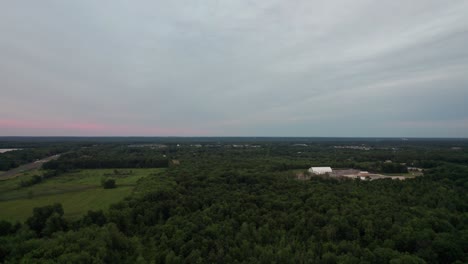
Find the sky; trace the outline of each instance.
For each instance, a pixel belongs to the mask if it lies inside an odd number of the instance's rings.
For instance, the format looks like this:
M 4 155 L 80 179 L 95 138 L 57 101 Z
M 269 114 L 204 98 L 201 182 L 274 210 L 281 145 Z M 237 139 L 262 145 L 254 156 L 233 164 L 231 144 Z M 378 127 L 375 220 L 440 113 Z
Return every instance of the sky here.
M 74 1 L 50 0 L 0 1 L 0 136 L 262 136 L 345 137 L 468 137 L 468 0 L 413 0 L 409 1 L 341 0 L 250 0 L 157 1 L 87 0 Z

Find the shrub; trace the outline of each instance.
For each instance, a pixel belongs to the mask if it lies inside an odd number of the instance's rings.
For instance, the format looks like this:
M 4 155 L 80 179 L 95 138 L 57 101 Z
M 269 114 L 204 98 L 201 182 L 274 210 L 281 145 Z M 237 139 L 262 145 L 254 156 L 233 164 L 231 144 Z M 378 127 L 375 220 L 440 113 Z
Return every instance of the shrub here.
M 116 183 L 115 179 L 109 178 L 107 179 L 103 179 L 101 183 L 101 185 L 102 185 L 104 189 L 109 189 L 116 188 Z
M 20 187 L 28 187 L 39 183 L 42 182 L 43 178 L 42 177 L 38 175 L 35 175 L 30 178 L 31 179 L 25 180 L 21 180 L 20 185 Z

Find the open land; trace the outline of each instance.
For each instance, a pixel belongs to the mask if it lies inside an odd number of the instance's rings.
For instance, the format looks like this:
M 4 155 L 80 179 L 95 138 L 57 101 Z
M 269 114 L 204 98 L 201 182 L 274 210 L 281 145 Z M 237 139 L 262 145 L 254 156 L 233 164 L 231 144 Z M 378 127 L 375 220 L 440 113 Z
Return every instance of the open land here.
M 138 180 L 144 177 L 155 173 L 159 173 L 162 169 L 140 169 L 116 170 L 132 172 L 129 174 L 115 175 L 113 169 L 92 169 L 66 173 L 55 178 L 50 178 L 39 184 L 28 187 L 20 187 L 21 180 L 31 175 L 40 173 L 40 171 L 32 171 L 24 174 L 20 177 L 13 178 L 8 180 L 0 181 L 0 219 L 11 221 L 23 221 L 32 214 L 33 208 L 47 205 L 55 203 L 61 203 L 65 212 L 65 217 L 74 219 L 79 217 L 84 214 L 89 210 L 102 210 L 107 209 L 110 204 L 115 203 L 121 200 L 125 197 L 131 194 Z M 101 178 L 110 176 L 116 180 L 117 188 L 111 189 L 103 189 L 101 186 Z

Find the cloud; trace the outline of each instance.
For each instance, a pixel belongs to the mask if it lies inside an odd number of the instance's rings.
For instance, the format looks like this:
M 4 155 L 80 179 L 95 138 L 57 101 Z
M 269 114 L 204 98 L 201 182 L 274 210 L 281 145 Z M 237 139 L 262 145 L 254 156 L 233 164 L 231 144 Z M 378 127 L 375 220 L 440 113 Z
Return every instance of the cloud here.
M 400 126 L 398 130 L 389 130 L 388 123 L 423 122 L 468 119 L 468 110 L 463 98 L 468 98 L 468 51 L 465 47 L 468 43 L 468 2 L 455 0 L 448 2 L 429 0 L 378 2 L 368 0 L 302 1 L 169 1 L 90 1 L 68 2 L 48 0 L 39 2 L 13 1 L 0 3 L 0 94 L 0 119 L 27 123 L 36 121 L 55 128 L 54 120 L 74 124 L 94 124 L 88 129 L 71 125 L 54 130 L 45 128 L 0 125 L 0 135 L 61 133 L 65 135 L 104 134 L 134 135 L 187 134 L 263 136 L 454 136 L 451 130 L 434 130 L 432 135 L 425 128 Z M 468 136 L 468 129 L 457 128 L 457 135 Z

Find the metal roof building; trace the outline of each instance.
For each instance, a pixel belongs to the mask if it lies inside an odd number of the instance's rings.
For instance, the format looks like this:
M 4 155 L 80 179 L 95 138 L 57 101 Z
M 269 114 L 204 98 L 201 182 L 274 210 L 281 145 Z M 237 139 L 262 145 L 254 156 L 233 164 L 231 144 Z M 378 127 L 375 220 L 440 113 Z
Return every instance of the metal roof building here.
M 331 167 L 312 167 L 309 169 L 309 173 L 310 172 L 317 175 L 329 173 L 332 173 L 332 171 Z

